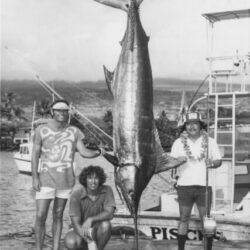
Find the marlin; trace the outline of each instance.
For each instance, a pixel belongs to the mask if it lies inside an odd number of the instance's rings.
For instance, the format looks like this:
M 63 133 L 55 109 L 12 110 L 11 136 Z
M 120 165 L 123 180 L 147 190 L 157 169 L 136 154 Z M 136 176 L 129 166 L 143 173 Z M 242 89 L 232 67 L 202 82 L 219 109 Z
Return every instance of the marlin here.
M 139 6 L 143 0 L 94 0 L 103 4 L 123 10 L 127 12 L 127 25 L 125 34 L 121 42 L 121 53 L 116 68 L 113 72 L 108 71 L 104 65 L 105 78 L 109 89 L 113 96 L 113 140 L 114 160 L 110 155 L 106 155 L 106 159 L 112 162 L 115 166 L 115 181 L 132 215 L 137 218 L 138 209 L 141 195 L 147 185 L 154 174 L 177 167 L 183 163 L 176 159 L 172 158 L 165 153 L 161 146 L 158 134 L 154 123 L 153 108 L 153 80 L 148 49 L 148 43 L 149 39 L 144 30 L 141 23 L 139 13 Z

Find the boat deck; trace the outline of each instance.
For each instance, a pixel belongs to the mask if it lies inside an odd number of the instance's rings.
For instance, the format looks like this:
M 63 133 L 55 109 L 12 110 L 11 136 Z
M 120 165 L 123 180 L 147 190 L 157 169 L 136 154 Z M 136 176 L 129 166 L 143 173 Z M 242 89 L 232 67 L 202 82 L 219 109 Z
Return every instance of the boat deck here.
M 28 250 L 35 250 L 34 240 L 33 236 L 31 237 L 12 237 L 0 240 L 0 249 L 5 250 L 13 250 L 17 249 Z M 146 238 L 140 238 L 139 243 L 139 250 L 177 250 L 177 240 L 154 240 Z M 134 237 L 130 236 L 122 240 L 121 237 L 113 236 L 112 237 L 105 249 L 106 250 L 118 250 L 116 249 L 125 250 L 135 250 L 134 245 Z M 213 250 L 249 250 L 250 242 L 242 241 L 234 242 L 230 241 L 226 242 L 216 241 L 214 243 Z M 203 249 L 202 242 L 192 241 L 187 241 L 185 250 L 199 250 Z M 51 239 L 46 239 L 45 243 L 44 250 L 52 250 L 51 243 Z M 63 243 L 60 250 L 67 250 Z

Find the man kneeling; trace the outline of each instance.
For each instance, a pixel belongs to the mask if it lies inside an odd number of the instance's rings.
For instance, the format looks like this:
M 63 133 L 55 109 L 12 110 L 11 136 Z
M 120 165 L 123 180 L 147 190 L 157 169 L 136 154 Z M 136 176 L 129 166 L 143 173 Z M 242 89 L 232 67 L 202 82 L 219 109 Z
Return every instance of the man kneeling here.
M 111 236 L 111 225 L 110 221 L 113 217 L 114 212 L 116 207 L 113 192 L 110 186 L 104 184 L 106 180 L 106 175 L 101 167 L 92 165 L 83 169 L 79 177 L 79 181 L 82 186 L 80 189 L 75 190 L 72 194 L 70 199 L 69 210 L 70 217 L 74 228 L 65 235 L 65 246 L 70 250 L 82 249 L 97 250 L 103 250 Z

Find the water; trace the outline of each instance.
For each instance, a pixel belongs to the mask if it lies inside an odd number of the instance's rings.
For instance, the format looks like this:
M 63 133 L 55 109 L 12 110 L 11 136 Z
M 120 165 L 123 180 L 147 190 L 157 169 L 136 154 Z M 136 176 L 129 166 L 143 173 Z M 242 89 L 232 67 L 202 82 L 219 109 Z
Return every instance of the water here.
M 20 175 L 18 172 L 13 159 L 12 158 L 12 153 L 1 152 L 0 181 L 0 236 L 10 232 L 13 233 L 17 231 L 25 230 L 33 226 L 34 218 L 35 205 L 33 195 L 31 188 L 31 176 Z

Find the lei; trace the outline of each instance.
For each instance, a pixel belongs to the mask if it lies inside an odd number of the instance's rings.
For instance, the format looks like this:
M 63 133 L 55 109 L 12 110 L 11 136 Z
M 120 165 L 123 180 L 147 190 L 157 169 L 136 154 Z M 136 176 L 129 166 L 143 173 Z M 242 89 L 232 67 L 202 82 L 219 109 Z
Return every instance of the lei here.
M 202 141 L 201 146 L 201 151 L 199 156 L 198 157 L 194 157 L 191 152 L 190 147 L 187 142 L 188 135 L 186 131 L 182 132 L 180 136 L 182 142 L 184 147 L 184 150 L 188 159 L 192 160 L 196 160 L 200 161 L 204 159 L 206 157 L 208 144 L 208 134 L 203 130 L 201 130 Z

